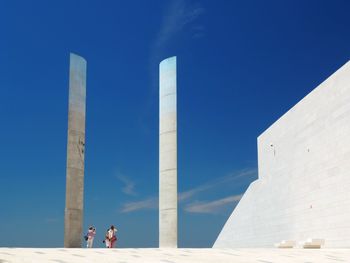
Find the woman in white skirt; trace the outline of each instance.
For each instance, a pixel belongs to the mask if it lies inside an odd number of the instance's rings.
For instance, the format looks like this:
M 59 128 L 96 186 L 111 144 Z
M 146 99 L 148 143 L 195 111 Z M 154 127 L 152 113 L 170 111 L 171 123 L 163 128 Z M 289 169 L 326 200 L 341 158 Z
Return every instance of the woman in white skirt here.
M 92 248 L 93 245 L 93 241 L 96 234 L 96 229 L 92 226 L 90 226 L 88 230 L 87 237 L 87 248 Z
M 110 245 L 108 233 L 109 229 L 107 229 L 107 231 L 105 235 L 105 239 L 104 239 L 103 243 L 105 243 L 106 248 L 109 248 Z

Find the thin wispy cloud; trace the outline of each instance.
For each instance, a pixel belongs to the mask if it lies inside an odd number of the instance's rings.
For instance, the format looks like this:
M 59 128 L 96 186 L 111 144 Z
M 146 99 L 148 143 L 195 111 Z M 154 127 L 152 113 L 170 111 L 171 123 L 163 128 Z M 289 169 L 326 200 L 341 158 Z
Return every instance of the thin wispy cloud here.
M 124 185 L 122 188 L 122 192 L 128 195 L 134 196 L 138 195 L 137 194 L 135 190 L 135 182 L 128 178 L 128 177 L 121 174 L 118 174 L 117 177 Z
M 144 200 L 132 202 L 125 203 L 122 208 L 121 211 L 123 213 L 131 212 L 135 211 L 144 210 L 151 210 L 158 209 L 158 198 L 154 197 L 151 197 Z
M 185 206 L 185 211 L 192 213 L 206 213 L 215 214 L 219 212 L 228 205 L 231 205 L 238 202 L 241 198 L 243 194 L 238 194 L 240 195 L 234 195 L 213 201 L 207 202 L 197 202 L 191 203 Z
M 247 169 L 233 172 L 228 175 L 219 178 L 213 181 L 203 184 L 191 189 L 181 193 L 177 196 L 179 201 L 184 201 L 194 196 L 195 195 L 208 190 L 220 187 L 220 186 L 234 183 L 238 181 L 239 180 L 246 179 L 241 183 L 245 182 L 244 183 L 250 182 L 256 178 L 257 178 L 257 169 L 255 168 L 250 168 L 252 169 Z
M 162 23 L 155 42 L 155 47 L 160 48 L 179 33 L 187 26 L 193 24 L 194 21 L 205 12 L 204 8 L 198 4 L 189 4 L 188 1 L 181 0 L 179 1 L 172 1 L 168 6 L 164 14 Z M 200 25 L 194 25 L 192 28 L 194 34 L 203 33 L 204 31 L 204 27 Z
M 191 3 L 188 1 L 182 0 L 174 1 L 169 2 L 164 11 L 161 23 L 159 30 L 151 47 L 150 59 L 151 65 L 151 75 L 153 80 L 156 81 L 151 85 L 157 88 L 157 78 L 153 71 L 156 65 L 166 56 L 171 56 L 176 54 L 167 52 L 170 46 L 176 48 L 172 52 L 177 53 L 178 46 L 176 43 L 181 43 L 183 42 L 175 41 L 181 37 L 181 33 L 190 32 L 192 38 L 196 38 L 204 36 L 205 29 L 204 26 L 198 23 L 198 18 L 205 13 L 205 9 L 199 4 L 195 3 Z
M 200 195 L 202 193 L 208 193 L 209 190 L 215 191 L 216 188 L 218 192 L 223 186 L 232 185 L 240 185 L 243 183 L 249 183 L 257 178 L 257 168 L 252 168 L 239 171 L 233 172 L 228 175 L 220 177 L 217 180 L 208 182 L 203 184 L 184 192 L 179 193 L 178 198 L 179 203 L 186 203 L 190 202 L 196 195 Z M 197 202 L 191 203 L 185 206 L 185 211 L 193 213 L 209 213 L 215 213 L 218 209 L 228 205 L 242 195 L 236 195 L 214 201 L 204 202 Z M 158 208 L 158 197 L 149 197 L 145 199 L 133 202 L 129 202 L 124 204 L 121 210 L 124 213 L 133 212 L 141 210 L 153 210 Z

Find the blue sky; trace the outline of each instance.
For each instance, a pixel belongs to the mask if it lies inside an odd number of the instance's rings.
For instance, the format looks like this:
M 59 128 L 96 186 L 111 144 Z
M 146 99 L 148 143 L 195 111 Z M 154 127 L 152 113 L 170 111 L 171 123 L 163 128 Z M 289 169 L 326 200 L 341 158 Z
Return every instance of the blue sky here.
M 210 247 L 246 188 L 257 178 L 257 153 L 256 138 L 285 112 L 335 71 L 349 60 L 350 42 L 349 1 L 193 1 L 11 1 L 0 1 L 0 242 L 0 246 L 63 247 L 63 236 L 67 126 L 69 53 L 74 52 L 86 58 L 88 64 L 85 175 L 85 198 L 84 227 L 94 224 L 97 228 L 96 246 L 102 246 L 103 233 L 111 223 L 118 227 L 119 247 L 156 247 L 158 243 L 158 64 L 165 58 L 177 55 L 178 77 L 178 173 L 179 195 L 179 247 Z

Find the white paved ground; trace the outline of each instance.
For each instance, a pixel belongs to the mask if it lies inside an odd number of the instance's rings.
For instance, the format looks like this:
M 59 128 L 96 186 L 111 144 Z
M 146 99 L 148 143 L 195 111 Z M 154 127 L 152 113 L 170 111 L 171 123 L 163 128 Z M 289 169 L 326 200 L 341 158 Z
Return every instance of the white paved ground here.
M 350 262 L 350 249 L 322 249 L 318 250 L 292 249 L 159 249 L 155 248 L 143 249 L 76 249 L 54 248 L 45 249 L 43 248 L 0 248 L 0 263 L 19 262 L 36 262 L 34 263 L 47 262 L 63 263 L 74 262 L 97 262 L 106 263 L 110 262 L 117 263 L 138 262 L 146 263 L 150 262 L 167 263 L 182 262 L 180 263 L 194 262 L 207 263 L 205 262 L 246 263 L 287 263 L 291 262 L 296 263 L 313 263 L 328 262 L 332 263 L 341 262 Z

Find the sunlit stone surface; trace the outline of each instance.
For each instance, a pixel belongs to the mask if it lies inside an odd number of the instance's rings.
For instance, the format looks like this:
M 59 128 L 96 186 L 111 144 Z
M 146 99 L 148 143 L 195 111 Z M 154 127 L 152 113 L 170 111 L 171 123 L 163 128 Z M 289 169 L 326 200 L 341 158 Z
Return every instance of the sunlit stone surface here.
M 82 238 L 83 210 L 84 175 L 85 135 L 85 112 L 86 90 L 86 61 L 81 57 L 74 54 L 70 54 L 70 67 L 69 90 L 69 105 L 68 128 L 67 158 L 66 177 L 66 196 L 65 219 L 64 242 L 64 247 L 81 247 Z
M 172 57 L 162 61 L 160 64 L 160 105 L 159 128 L 159 247 L 166 247 L 173 248 L 177 247 L 177 123 L 176 100 L 176 57 Z
M 227 263 L 298 263 L 349 262 L 350 254 L 350 250 L 338 249 L 304 250 L 298 249 L 156 249 L 152 248 L 148 249 L 60 249 L 24 248 L 0 248 L 0 262 L 12 263 L 19 262 L 33 262 L 37 263 L 46 262 L 66 263 L 71 262 L 78 263 L 95 262 L 126 263 L 126 262 L 139 263 L 216 263 L 220 262 Z
M 350 247 L 350 95 L 350 62 L 348 62 L 298 103 L 263 133 L 258 138 L 258 151 L 259 179 L 252 183 L 235 209 L 222 230 L 214 245 L 215 248 L 224 247 L 270 247 L 283 240 L 289 240 L 302 241 L 308 238 L 316 238 L 325 239 L 325 248 L 332 248 Z M 265 103 L 274 103 L 267 98 Z

